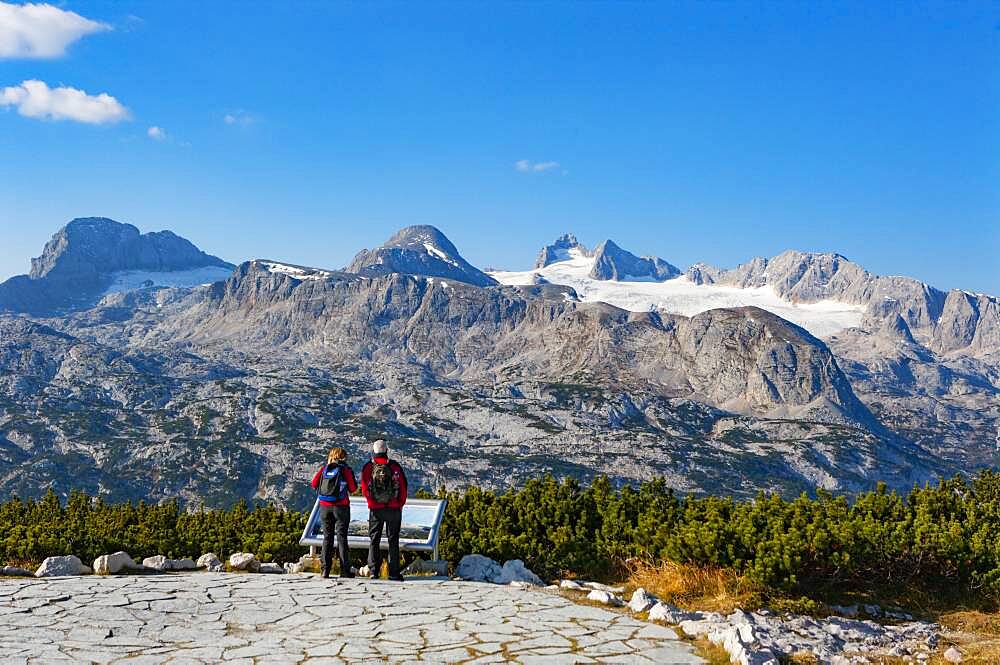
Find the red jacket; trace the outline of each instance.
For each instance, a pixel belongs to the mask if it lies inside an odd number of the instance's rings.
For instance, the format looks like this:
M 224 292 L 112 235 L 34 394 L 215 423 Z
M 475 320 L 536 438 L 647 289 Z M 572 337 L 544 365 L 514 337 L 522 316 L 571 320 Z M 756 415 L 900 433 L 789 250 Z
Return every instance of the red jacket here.
M 400 489 L 396 498 L 387 503 L 377 503 L 371 498 L 369 487 L 372 479 L 373 465 L 372 461 L 367 462 L 363 468 L 362 473 L 362 493 L 366 497 L 369 509 L 388 508 L 401 508 L 405 505 L 407 498 L 407 480 L 402 468 L 397 462 L 389 460 L 387 456 L 376 456 L 373 461 L 382 464 L 388 463 L 391 471 L 394 475 L 399 484 Z
M 354 493 L 357 489 L 357 485 L 355 475 L 351 467 L 345 464 L 344 467 L 344 477 L 347 483 L 349 493 Z M 341 500 L 336 502 L 331 502 L 320 500 L 320 505 L 325 506 L 348 506 L 350 503 L 350 497 L 348 496 Z M 328 465 L 323 465 L 316 473 L 311 483 L 313 489 L 317 490 L 322 474 Z

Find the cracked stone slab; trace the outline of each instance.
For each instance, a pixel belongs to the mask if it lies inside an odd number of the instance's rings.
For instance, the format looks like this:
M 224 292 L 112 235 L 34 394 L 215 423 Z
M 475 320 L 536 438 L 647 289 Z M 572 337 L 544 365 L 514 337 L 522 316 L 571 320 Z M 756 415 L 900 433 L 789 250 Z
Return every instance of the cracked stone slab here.
M 66 577 L 31 580 L 0 579 L 0 613 L 5 629 L 0 630 L 0 663 L 65 662 L 137 663 L 312 663 L 381 660 L 393 663 L 424 662 L 478 662 L 563 663 L 567 662 L 704 663 L 672 630 L 588 606 L 539 590 L 466 582 L 413 579 L 403 584 L 364 579 L 326 580 L 312 575 L 275 576 L 223 573 L 195 573 L 167 578 L 157 576 Z

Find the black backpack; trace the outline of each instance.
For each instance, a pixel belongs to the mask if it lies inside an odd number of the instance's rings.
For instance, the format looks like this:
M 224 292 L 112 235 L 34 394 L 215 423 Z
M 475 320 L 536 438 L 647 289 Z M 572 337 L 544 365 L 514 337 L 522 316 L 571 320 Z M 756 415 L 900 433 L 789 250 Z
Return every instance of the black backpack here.
M 330 502 L 338 502 L 348 497 L 348 485 L 344 475 L 344 470 L 345 466 L 342 464 L 328 464 L 323 470 L 320 481 L 317 488 L 320 500 Z
M 400 491 L 400 484 L 389 462 L 382 464 L 372 460 L 372 471 L 370 487 L 370 492 L 372 500 L 377 503 L 384 504 L 388 503 L 397 498 Z

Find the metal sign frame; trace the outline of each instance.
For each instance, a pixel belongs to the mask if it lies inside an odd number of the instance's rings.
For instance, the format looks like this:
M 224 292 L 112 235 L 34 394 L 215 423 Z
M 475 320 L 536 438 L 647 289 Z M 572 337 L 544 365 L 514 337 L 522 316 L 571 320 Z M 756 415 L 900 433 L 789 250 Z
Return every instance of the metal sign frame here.
M 438 546 L 441 526 L 447 501 L 434 499 L 408 499 L 402 510 L 403 514 L 403 524 L 406 525 L 407 509 L 433 509 L 433 522 L 429 525 L 421 523 L 420 526 L 429 526 L 429 534 L 426 539 L 404 538 L 401 533 L 400 542 L 400 550 L 424 551 L 432 552 L 435 560 L 439 559 Z M 320 523 L 320 506 L 318 498 L 314 504 L 299 542 L 302 546 L 320 547 L 323 543 L 322 525 Z M 368 514 L 367 500 L 363 497 L 351 496 L 350 501 L 352 516 L 361 513 Z M 348 547 L 356 549 L 368 549 L 370 545 L 369 537 L 348 534 Z M 387 539 L 384 532 L 379 546 L 384 550 L 388 548 Z

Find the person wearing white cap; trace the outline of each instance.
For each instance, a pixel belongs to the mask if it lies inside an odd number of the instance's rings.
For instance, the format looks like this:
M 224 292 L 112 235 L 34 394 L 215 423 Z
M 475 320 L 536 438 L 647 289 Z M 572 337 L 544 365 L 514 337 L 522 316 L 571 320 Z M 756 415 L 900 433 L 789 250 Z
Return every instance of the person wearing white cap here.
M 388 576 L 390 580 L 404 581 L 400 571 L 399 537 L 402 519 L 402 509 L 407 499 L 407 482 L 405 474 L 398 462 L 389 459 L 387 444 L 381 438 L 372 444 L 373 455 L 371 460 L 364 465 L 362 472 L 362 493 L 366 497 L 369 509 L 369 532 L 370 542 L 368 562 L 371 578 L 378 578 L 381 567 L 382 555 L 380 547 L 381 536 L 384 528 L 388 542 Z

